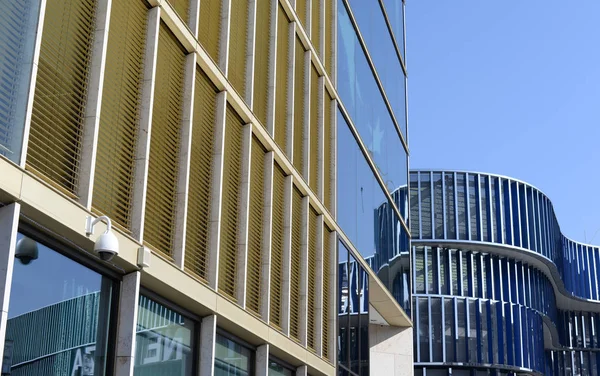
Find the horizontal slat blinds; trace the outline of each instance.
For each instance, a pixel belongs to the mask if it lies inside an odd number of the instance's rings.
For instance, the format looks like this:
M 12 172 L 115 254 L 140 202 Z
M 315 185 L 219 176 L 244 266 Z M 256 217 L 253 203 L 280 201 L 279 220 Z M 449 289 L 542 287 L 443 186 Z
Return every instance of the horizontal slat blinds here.
M 304 62 L 305 58 L 304 57 L 305 51 L 300 39 L 296 36 L 295 55 L 294 102 L 294 120 L 293 163 L 295 168 L 303 175 L 304 175 L 304 106 L 305 71 Z
M 167 0 L 168 2 L 173 8 L 179 16 L 184 22 L 187 25 L 189 21 L 189 13 L 190 1 L 188 0 Z
M 318 121 L 319 97 L 319 77 L 318 72 L 315 66 L 311 63 L 310 104 L 310 153 L 309 151 L 310 159 L 310 186 L 313 191 L 318 194 L 318 183 L 320 178 L 319 163 L 319 155 L 320 151 L 319 144 L 319 125 Z
M 328 91 L 325 89 L 324 116 L 324 147 L 323 184 L 324 189 L 323 196 L 323 202 L 326 208 L 331 211 L 331 205 L 333 192 L 332 190 L 334 177 L 332 173 L 333 155 L 332 157 L 333 143 L 333 127 L 331 105 L 332 107 L 332 99 Z
M 264 211 L 264 179 L 265 149 L 257 138 L 252 136 L 250 179 L 250 200 L 249 217 L 247 270 L 246 299 L 246 305 L 249 310 L 256 315 L 260 315 L 260 310 L 262 299 L 261 289 L 262 271 L 262 253 L 263 233 Z
M 142 1 L 117 1 L 112 4 L 104 78 L 103 95 L 99 129 L 92 204 L 95 212 L 107 215 L 116 223 L 126 229 L 130 229 L 130 216 L 134 169 L 134 163 L 140 113 L 141 95 L 140 87 L 143 79 L 143 66 L 147 13 L 147 8 Z
M 229 45 L 228 70 L 228 79 L 243 99 L 245 94 L 246 76 L 246 57 L 248 33 L 248 1 L 238 0 L 231 3 L 231 15 Z M 269 38 L 265 35 L 259 35 L 260 38 Z
M 207 257 L 209 249 L 209 227 L 212 185 L 213 178 L 212 169 L 214 146 L 214 133 L 216 106 L 216 96 L 217 90 L 208 77 L 197 67 L 196 72 L 194 106 L 190 166 L 185 259 L 185 269 L 193 273 L 202 279 L 207 281 Z
M 219 63 L 220 36 L 221 20 L 221 0 L 203 0 L 200 2 L 198 39 L 209 55 L 215 62 Z
M 302 25 L 302 27 L 306 28 L 307 24 L 307 1 L 311 1 L 309 0 L 296 0 L 296 13 L 300 20 Z M 308 35 L 309 30 L 306 30 Z
M 284 220 L 285 213 L 284 209 L 285 195 L 285 174 L 282 168 L 276 164 L 274 170 L 273 184 L 272 233 L 271 268 L 271 274 L 270 278 L 271 284 L 270 321 L 271 325 L 277 328 L 281 328 L 282 289 L 283 279 L 283 268 L 284 238 Z
M 333 71 L 333 28 L 335 24 L 333 20 L 333 0 L 325 0 L 325 23 L 324 27 L 325 33 L 325 44 L 323 49 L 324 53 L 323 58 L 323 64 L 329 75 L 331 75 Z
M 27 167 L 36 173 L 70 192 L 75 194 L 78 185 L 82 130 L 83 126 L 87 96 L 87 83 L 91 54 L 95 15 L 95 2 L 91 0 L 56 0 L 47 4 L 40 53 L 27 158 Z
M 179 161 L 180 135 L 182 116 L 183 88 L 185 57 L 185 52 L 175 36 L 162 20 L 160 24 L 156 74 L 156 83 L 154 97 L 152 125 L 149 162 L 144 231 L 144 240 L 158 251 L 170 256 L 172 251 L 177 189 L 177 180 Z
M 319 230 L 318 215 L 314 209 L 310 206 L 309 215 L 309 230 L 308 253 L 308 292 L 307 325 L 307 346 L 314 351 L 317 347 L 317 341 L 321 340 L 316 336 L 316 299 L 320 296 L 320 292 L 317 291 L 316 274 L 316 269 L 317 265 L 316 261 L 318 248 L 317 234 Z
M 323 233 L 323 306 L 322 329 L 322 337 L 323 341 L 322 346 L 322 354 L 324 358 L 329 358 L 329 329 L 330 295 L 332 288 L 330 285 L 330 276 L 332 263 L 331 256 L 331 248 L 330 244 L 331 238 L 331 232 L 327 226 L 324 226 Z
M 256 27 L 255 50 L 254 73 L 253 112 L 264 127 L 266 127 L 267 118 L 268 96 L 269 87 L 268 87 L 270 47 L 269 49 L 271 14 L 270 7 L 271 1 L 265 0 L 258 0 L 256 7 Z
M 289 30 L 289 20 L 281 5 L 278 6 L 277 48 L 277 56 L 276 69 L 277 73 L 275 106 L 275 140 L 278 144 L 283 152 L 287 154 L 287 122 L 288 100 L 288 85 L 289 87 L 288 76 L 290 67 L 289 60 L 290 55 Z
M 302 234 L 302 195 L 298 188 L 294 187 L 292 197 L 292 238 L 291 261 L 290 304 L 290 335 L 294 340 L 300 341 L 300 297 L 301 275 Z
M 321 5 L 319 0 L 312 0 L 311 9 L 311 40 L 312 44 L 316 51 L 318 56 L 322 58 L 321 53 L 321 33 L 320 26 L 321 22 L 320 18 L 321 14 Z
M 239 207 L 241 199 L 241 167 L 242 159 L 241 155 L 242 143 L 242 121 L 229 104 L 226 111 L 226 118 L 224 164 L 223 169 L 226 173 L 223 175 L 220 242 L 219 257 L 219 281 L 218 285 L 219 291 L 235 301 L 237 266 L 237 258 L 236 260 L 238 237 L 238 230 L 240 211 Z

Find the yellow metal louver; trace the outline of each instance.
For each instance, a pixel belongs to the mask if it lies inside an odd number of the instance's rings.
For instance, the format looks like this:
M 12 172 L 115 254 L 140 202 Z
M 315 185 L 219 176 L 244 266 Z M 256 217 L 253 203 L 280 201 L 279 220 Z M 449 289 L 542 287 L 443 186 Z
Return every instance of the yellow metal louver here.
M 333 264 L 332 259 L 330 242 L 332 232 L 325 224 L 323 231 L 323 306 L 322 329 L 322 357 L 328 359 L 329 357 L 329 334 L 330 294 L 333 288 L 330 284 L 331 283 L 330 274 L 332 272 L 331 268 Z
M 305 68 L 304 59 L 305 51 L 300 39 L 296 36 L 295 55 L 294 102 L 294 119 L 293 162 L 294 166 L 303 176 L 305 175 L 304 166 L 304 106 L 305 100 L 304 96 L 305 80 Z
M 287 154 L 287 121 L 288 99 L 288 86 L 289 88 L 288 76 L 290 68 L 289 59 L 290 54 L 289 31 L 289 20 L 281 5 L 279 5 L 278 10 L 277 41 L 277 52 L 276 71 L 277 71 L 275 107 L 275 140 L 283 152 Z
M 318 122 L 319 96 L 319 77 L 318 72 L 315 66 L 311 63 L 311 73 L 310 102 L 310 153 L 309 151 L 310 159 L 310 186 L 313 191 L 318 194 L 318 185 L 320 177 L 319 164 L 319 155 L 320 151 L 319 144 L 319 126 Z
M 237 286 L 237 256 L 238 233 L 240 210 L 241 187 L 242 141 L 243 122 L 231 106 L 227 104 L 226 117 L 224 159 L 222 189 L 220 246 L 219 251 L 219 275 L 218 288 L 221 293 L 234 300 Z
M 333 191 L 332 189 L 333 185 L 333 177 L 332 170 L 333 158 L 332 154 L 333 146 L 333 141 L 332 137 L 333 133 L 332 108 L 332 102 L 333 100 L 327 90 L 325 90 L 324 115 L 324 154 L 323 175 L 324 183 L 323 202 L 326 208 L 331 211 L 331 206 Z
M 285 243 L 284 245 L 285 201 L 285 173 L 279 165 L 275 164 L 273 178 L 272 238 L 271 259 L 271 275 L 270 280 L 271 284 L 270 307 L 270 321 L 271 325 L 279 329 L 281 328 L 282 301 L 283 265 Z
M 317 350 L 317 342 L 321 339 L 317 336 L 316 329 L 316 314 L 317 304 L 316 299 L 320 296 L 320 292 L 317 289 L 317 283 L 316 279 L 317 271 L 317 253 L 319 252 L 319 248 L 317 236 L 320 229 L 320 224 L 318 221 L 318 213 L 310 206 L 309 215 L 309 229 L 308 252 L 308 277 L 307 322 L 307 347 L 313 351 Z
M 296 0 L 296 5 L 295 3 L 297 17 L 298 16 L 303 28 L 306 28 L 307 24 L 307 1 L 311 1 L 309 0 Z M 308 35 L 309 30 L 306 30 L 306 31 Z
M 138 134 L 141 100 L 141 85 L 143 78 L 143 70 L 145 39 L 148 7 L 141 1 L 126 2 L 118 1 L 112 4 L 104 78 L 103 94 L 99 130 L 92 203 L 95 213 L 108 215 L 116 223 L 127 229 L 131 228 L 130 217 L 135 160 L 136 142 Z
M 91 57 L 95 15 L 95 0 L 57 0 L 49 3 L 46 7 L 33 107 L 27 156 L 27 168 L 71 194 L 75 194 L 79 181 L 79 168 L 83 127 L 87 97 L 87 84 Z
M 220 38 L 221 20 L 221 0 L 203 0 L 200 2 L 198 39 L 209 55 L 215 62 L 219 63 Z
M 243 99 L 245 97 L 246 75 L 246 65 L 248 33 L 248 1 L 242 0 L 237 0 L 232 2 L 231 7 L 230 31 L 229 40 L 228 75 L 229 80 Z M 258 37 L 267 39 L 267 35 L 261 35 Z
M 179 166 L 179 157 L 183 96 L 183 88 L 185 57 L 185 51 L 167 25 L 162 21 L 160 23 L 155 86 L 151 137 L 144 228 L 144 241 L 161 253 L 171 256 L 173 245 L 173 236 L 176 211 L 177 181 Z
M 246 289 L 247 293 L 246 300 L 246 306 L 253 314 L 260 315 L 260 309 L 263 297 L 261 293 L 262 271 L 263 224 L 264 220 L 264 186 L 265 176 L 264 172 L 265 156 L 266 151 L 263 146 L 257 138 L 253 135 L 252 140 L 251 155 L 250 184 L 249 222 L 248 235 L 247 278 Z
M 290 335 L 294 340 L 300 341 L 300 308 L 301 268 L 302 240 L 303 195 L 294 185 L 292 197 L 292 237 L 291 260 L 290 304 Z
M 214 135 L 217 89 L 206 75 L 200 68 L 196 68 L 196 74 L 193 121 L 191 150 L 186 239 L 185 262 L 185 269 L 206 281 L 207 277 L 207 267 L 209 247 L 210 219 L 212 184 L 213 180 L 212 169 L 214 146 Z
M 265 0 L 258 0 L 256 7 L 256 26 L 255 49 L 254 74 L 253 111 L 263 126 L 266 127 L 268 102 L 269 82 L 269 66 L 270 50 L 269 41 L 271 18 L 271 1 Z
M 321 5 L 319 0 L 312 0 L 311 9 L 311 42 L 317 53 L 321 58 L 321 32 L 320 28 L 321 22 Z
M 326 70 L 327 70 L 330 76 L 333 71 L 333 29 L 335 25 L 333 15 L 333 0 L 325 0 L 325 23 L 324 27 L 325 33 L 325 45 L 323 49 L 324 53 L 323 58 L 323 63 Z
M 187 25 L 189 21 L 189 13 L 190 1 L 188 0 L 167 0 L 167 1 L 173 8 L 179 16 L 184 22 Z

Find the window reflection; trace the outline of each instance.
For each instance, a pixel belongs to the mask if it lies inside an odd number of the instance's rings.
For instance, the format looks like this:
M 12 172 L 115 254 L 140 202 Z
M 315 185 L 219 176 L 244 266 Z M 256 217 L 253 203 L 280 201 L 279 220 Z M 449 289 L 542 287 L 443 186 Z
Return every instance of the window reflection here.
M 253 374 L 253 351 L 221 334 L 217 333 L 216 339 L 215 356 L 215 376 L 249 376 Z
M 138 376 L 173 375 L 192 375 L 193 369 L 193 363 L 192 348 L 194 332 L 194 323 L 177 312 L 145 296 L 140 296 L 137 321 L 136 348 L 134 375 Z
M 268 375 L 271 376 L 291 376 L 295 373 L 293 371 L 285 367 L 277 362 L 273 360 L 270 360 L 269 365 Z
M 406 136 L 405 105 L 404 75 L 402 67 L 399 59 L 389 30 L 382 11 L 381 7 L 376 4 L 362 0 L 349 0 L 350 6 L 368 50 L 397 122 L 404 136 Z
M 15 259 L 6 332 L 6 346 L 4 369 L 9 369 L 12 375 L 47 375 L 51 374 L 96 375 L 104 374 L 106 364 L 107 338 L 110 321 L 111 296 L 114 287 L 112 281 L 98 273 L 37 242 L 18 234 L 17 253 L 23 252 L 23 247 L 27 245 L 29 254 L 37 253 L 37 257 L 33 257 L 28 260 L 21 258 Z
M 388 200 L 367 162 L 364 158 L 349 127 L 344 125 L 343 118 L 339 112 L 338 133 L 338 222 L 351 241 L 392 294 L 410 316 L 410 293 L 409 236 L 397 215 L 396 208 L 408 216 L 408 185 L 397 187 L 392 193 L 393 205 Z
M 2 77 L 3 83 L 0 87 L 0 96 L 2 104 L 0 106 L 0 154 L 14 162 L 19 163 L 22 146 L 26 112 L 26 108 L 28 96 L 23 94 L 29 91 L 36 33 L 40 4 L 40 0 L 3 1 L 3 11 L 0 15 L 0 67 L 2 67 Z
M 337 87 L 345 107 L 360 136 L 374 161 L 386 186 L 390 192 L 407 183 L 408 176 L 407 157 L 396 128 L 393 122 L 363 51 L 342 0 L 338 6 L 338 78 Z M 338 115 L 338 120 L 342 117 Z
M 340 291 L 338 349 L 338 365 L 342 369 L 349 370 L 357 374 L 369 374 L 369 345 L 368 341 L 369 309 L 368 286 L 368 276 L 366 272 L 348 251 L 344 244 L 339 242 L 339 277 L 338 284 Z

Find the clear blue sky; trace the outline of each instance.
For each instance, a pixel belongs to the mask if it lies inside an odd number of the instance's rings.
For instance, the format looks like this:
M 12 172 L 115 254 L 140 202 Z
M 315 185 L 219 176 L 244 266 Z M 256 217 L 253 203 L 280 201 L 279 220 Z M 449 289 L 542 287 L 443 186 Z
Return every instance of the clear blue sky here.
M 561 1 L 557 0 L 524 0 L 510 1 L 470 0 L 407 0 L 406 13 L 408 71 L 409 75 L 409 138 L 411 154 L 411 168 L 435 168 L 469 170 L 496 173 L 518 178 L 533 184 L 547 194 L 552 201 L 563 233 L 574 240 L 584 241 L 584 230 L 588 241 L 600 227 L 600 0 Z M 591 243 L 600 245 L 600 230 Z

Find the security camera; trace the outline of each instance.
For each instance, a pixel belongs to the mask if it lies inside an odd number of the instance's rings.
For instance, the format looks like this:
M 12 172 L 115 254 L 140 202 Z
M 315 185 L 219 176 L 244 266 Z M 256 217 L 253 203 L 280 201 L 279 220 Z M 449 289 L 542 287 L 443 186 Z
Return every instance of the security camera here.
M 102 220 L 105 220 L 107 224 L 107 228 L 105 232 L 98 237 L 94 246 L 94 250 L 103 261 L 110 261 L 113 257 L 119 253 L 119 246 L 118 239 L 112 231 L 111 220 L 106 216 L 101 216 L 95 219 L 91 217 L 87 217 L 86 226 L 86 234 L 88 237 L 93 234 L 94 225 Z
M 23 265 L 27 265 L 32 261 L 38 259 L 38 251 L 37 242 L 27 237 L 22 237 L 17 243 L 15 251 L 15 256 Z

